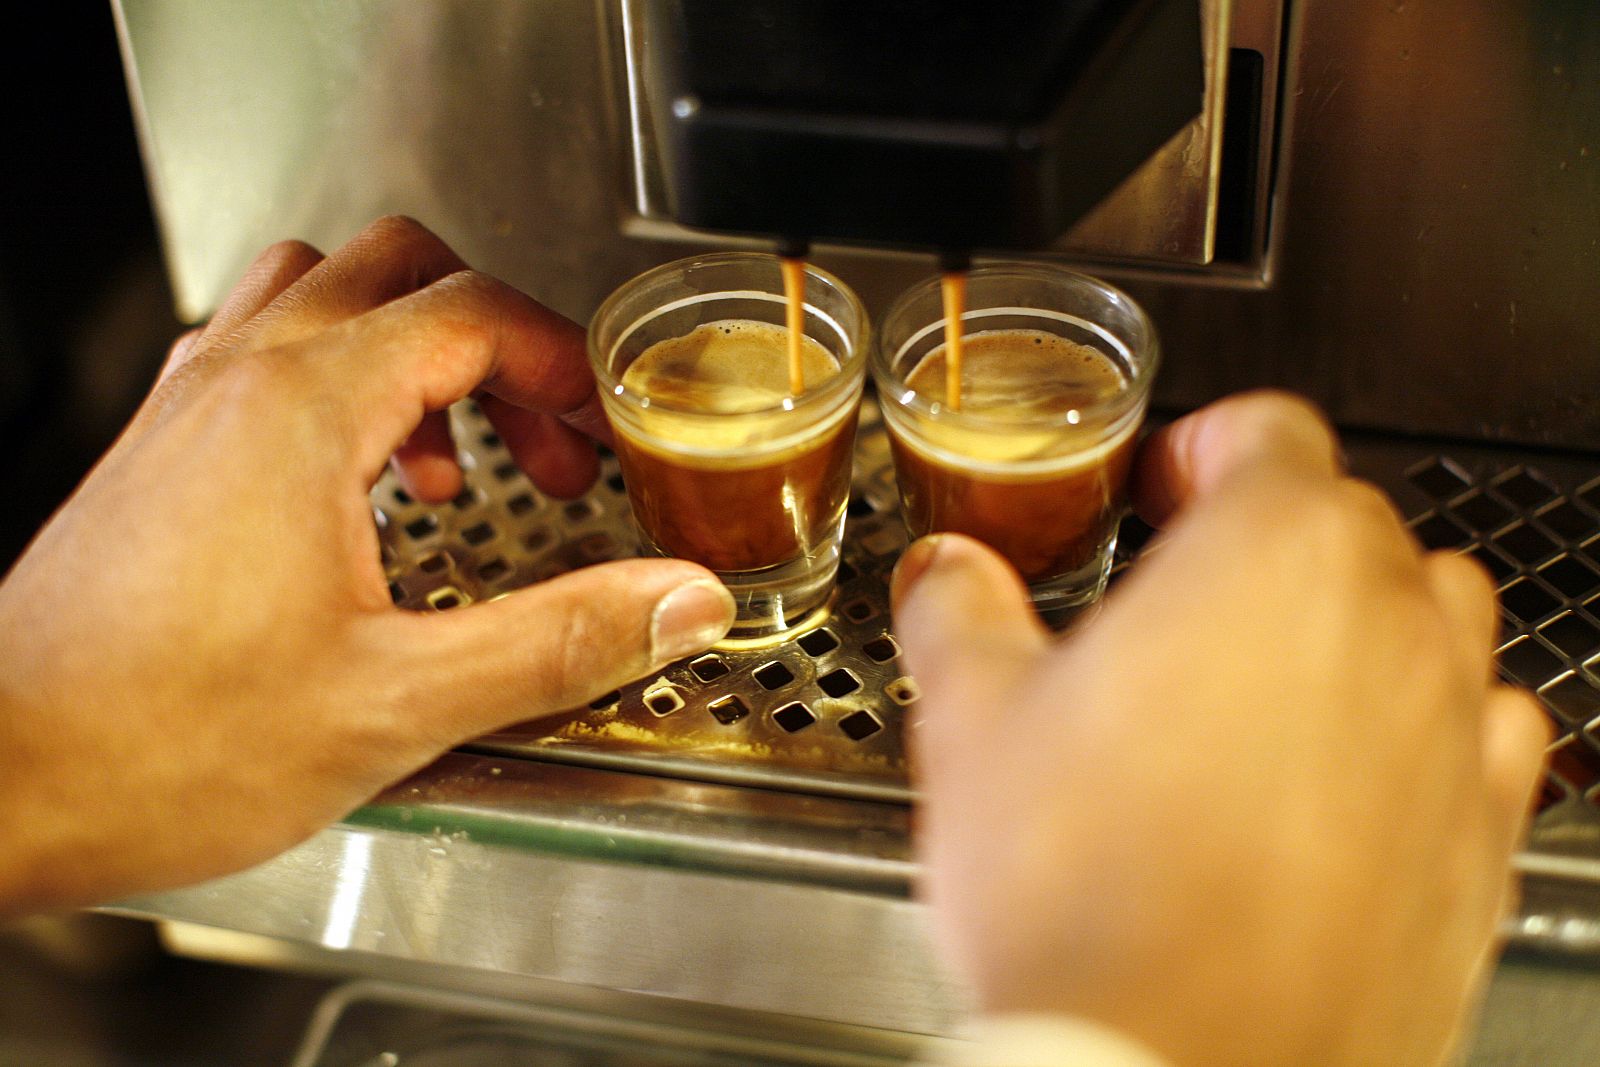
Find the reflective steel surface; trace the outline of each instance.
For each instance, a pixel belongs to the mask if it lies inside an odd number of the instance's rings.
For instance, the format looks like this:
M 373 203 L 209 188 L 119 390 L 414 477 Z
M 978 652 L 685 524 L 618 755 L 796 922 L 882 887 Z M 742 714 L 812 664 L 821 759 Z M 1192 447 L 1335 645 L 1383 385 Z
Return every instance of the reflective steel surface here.
M 496 973 L 513 994 L 519 979 L 644 993 L 711 1005 L 917 1033 L 954 1032 L 967 1011 L 965 996 L 942 971 L 928 941 L 923 910 L 907 898 L 906 810 L 472 755 L 451 755 L 338 826 L 260 867 L 195 888 L 125 901 L 115 910 L 354 953 L 377 971 L 389 960 Z
M 1588 0 L 1528 0 L 1464 7 L 1382 0 L 1303 0 L 1289 5 L 1280 85 L 1269 54 L 1267 93 L 1282 132 L 1261 165 L 1271 177 L 1271 203 L 1252 203 L 1272 230 L 1263 270 L 1178 265 L 1160 275 L 1096 259 L 1096 269 L 1126 279 L 1153 314 L 1170 353 L 1157 401 L 1184 407 L 1244 386 L 1276 382 L 1318 398 L 1343 425 L 1600 449 L 1600 300 L 1600 49 Z M 134 103 L 181 308 L 192 319 L 211 310 L 257 249 L 289 234 L 334 247 L 380 212 L 407 211 L 436 229 L 475 265 L 501 275 L 581 321 L 620 280 L 686 251 L 627 221 L 637 217 L 624 72 L 615 65 L 620 18 L 616 0 L 436 0 L 423 4 L 291 0 L 259 5 L 214 5 L 185 0 L 117 0 Z M 915 257 L 857 252 L 819 255 L 877 308 L 933 264 Z M 1277 5 L 1237 2 L 1236 43 L 1270 49 Z

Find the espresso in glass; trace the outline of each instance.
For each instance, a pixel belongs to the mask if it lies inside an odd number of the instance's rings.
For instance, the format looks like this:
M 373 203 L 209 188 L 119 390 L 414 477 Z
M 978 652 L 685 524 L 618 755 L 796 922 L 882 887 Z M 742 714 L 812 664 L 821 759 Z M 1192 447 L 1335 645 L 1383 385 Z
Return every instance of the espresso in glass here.
M 1041 612 L 1075 608 L 1098 599 L 1108 574 L 1135 442 L 1146 406 L 1157 350 L 1153 327 L 1129 297 L 1094 279 L 1043 264 L 1004 264 L 974 269 L 967 279 L 967 310 L 962 316 L 963 353 L 959 411 L 949 404 L 944 329 L 935 279 L 904 293 L 886 315 L 873 367 L 894 460 L 905 521 L 912 535 L 957 531 L 982 540 L 1008 559 L 1021 575 Z
M 739 611 L 729 643 L 778 640 L 824 607 L 837 574 L 867 338 L 866 316 L 854 294 L 829 274 L 808 266 L 802 391 L 795 396 L 791 386 L 783 291 L 776 258 L 747 252 L 691 258 L 659 268 L 627 283 L 601 307 L 590 330 L 590 354 L 615 439 L 626 488 L 645 552 L 694 560 L 717 573 L 733 594 Z

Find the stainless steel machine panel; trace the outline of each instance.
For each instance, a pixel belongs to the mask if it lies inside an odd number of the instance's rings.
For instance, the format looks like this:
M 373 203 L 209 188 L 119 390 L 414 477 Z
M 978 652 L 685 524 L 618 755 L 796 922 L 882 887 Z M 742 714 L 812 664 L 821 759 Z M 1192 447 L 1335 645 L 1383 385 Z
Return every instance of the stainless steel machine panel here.
M 1251 205 L 1269 241 L 1261 272 L 1241 276 L 1219 264 L 1139 279 L 1140 268 L 1097 263 L 1127 281 L 1150 309 L 1169 351 L 1157 401 L 1184 407 L 1250 384 L 1285 384 L 1320 400 L 1342 425 L 1600 450 L 1600 52 L 1591 5 L 1583 0 L 1527 0 L 1469 7 L 1370 0 L 1300 0 L 1286 5 L 1237 0 L 1234 43 L 1269 52 L 1282 9 L 1282 56 L 1269 55 L 1264 90 L 1279 133 L 1261 164 L 1272 194 Z M 188 0 L 115 0 L 146 159 L 182 314 L 204 317 L 260 247 L 291 234 L 331 248 L 382 212 L 409 212 L 437 230 L 476 266 L 497 273 L 580 321 L 627 275 L 687 252 L 683 245 L 621 234 L 634 205 L 627 112 L 607 37 L 620 0 L 441 0 L 403 4 L 366 0 L 217 4 Z M 874 308 L 932 265 L 926 258 L 832 251 L 818 259 L 856 286 Z

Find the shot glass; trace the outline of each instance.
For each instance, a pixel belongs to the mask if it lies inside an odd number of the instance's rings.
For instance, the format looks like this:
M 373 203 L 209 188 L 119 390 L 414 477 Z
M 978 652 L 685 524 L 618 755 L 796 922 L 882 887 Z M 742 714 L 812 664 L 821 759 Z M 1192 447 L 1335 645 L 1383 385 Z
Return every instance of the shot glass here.
M 804 327 L 811 373 L 798 396 L 788 390 L 784 288 L 776 256 L 742 252 L 696 256 L 660 266 L 625 283 L 602 304 L 592 320 L 588 341 L 590 358 L 614 436 L 626 488 L 645 553 L 693 560 L 713 570 L 729 589 L 737 605 L 737 618 L 723 648 L 770 643 L 811 622 L 828 605 L 838 570 L 859 405 L 870 338 L 869 319 L 858 297 L 838 278 L 811 265 L 806 266 Z M 775 343 L 782 381 L 775 383 L 769 348 Z
M 961 325 L 964 353 L 959 411 L 948 404 L 944 360 L 945 321 L 939 277 L 927 279 L 901 294 L 885 315 L 872 356 L 872 370 L 892 451 L 905 522 L 912 536 L 955 531 L 980 539 L 1005 556 L 1023 577 L 1038 611 L 1050 621 L 1063 622 L 1101 596 L 1109 573 L 1137 434 L 1145 414 L 1160 351 L 1155 331 L 1144 311 L 1129 296 L 1097 279 L 1046 264 L 999 263 L 970 270 Z

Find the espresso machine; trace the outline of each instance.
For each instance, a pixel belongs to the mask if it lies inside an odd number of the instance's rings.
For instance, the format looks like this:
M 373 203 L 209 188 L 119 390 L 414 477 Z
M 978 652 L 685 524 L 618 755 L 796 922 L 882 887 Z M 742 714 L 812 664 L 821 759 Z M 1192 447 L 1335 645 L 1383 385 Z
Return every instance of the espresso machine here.
M 1586 4 L 1528 0 L 1458 9 L 1375 0 L 1078 0 L 1042 5 L 691 0 L 293 0 L 237 7 L 172 0 L 114 0 L 129 84 L 180 315 L 203 320 L 261 246 L 291 235 L 330 249 L 385 212 L 415 215 L 472 262 L 582 322 L 617 283 L 701 248 L 800 248 L 855 287 L 874 311 L 941 261 L 1023 256 L 1071 264 L 1124 286 L 1152 313 L 1167 353 L 1155 403 L 1172 414 L 1253 385 L 1288 387 L 1317 400 L 1343 429 L 1352 467 L 1388 488 L 1426 545 L 1472 552 L 1502 586 L 1502 673 L 1538 691 L 1559 731 L 1538 818 L 1522 856 L 1526 899 L 1507 931 L 1522 950 L 1579 961 L 1600 959 L 1600 266 L 1600 45 Z M 911 803 L 901 732 L 917 683 L 901 669 L 884 584 L 904 541 L 884 437 L 869 411 L 863 421 L 838 599 L 828 622 L 773 650 L 700 656 L 553 719 L 511 728 L 454 752 L 286 855 L 213 884 L 125 901 L 114 910 L 157 920 L 176 951 L 206 958 L 353 976 L 313 1022 L 300 1067 L 365 1062 L 389 1047 L 489 1025 L 593 1063 L 599 1046 L 723 1053 L 762 1063 L 900 1063 L 920 1040 L 959 1035 L 971 1005 L 932 954 L 912 890 Z M 372 492 L 394 599 L 406 609 L 439 612 L 636 548 L 614 460 L 585 499 L 552 502 L 530 486 L 470 405 L 452 413 L 470 489 L 450 505 L 428 508 L 385 479 Z M 1544 1039 L 1510 1010 L 1490 1017 L 1478 1047 Z M 1146 530 L 1125 527 L 1116 573 L 1134 564 Z

